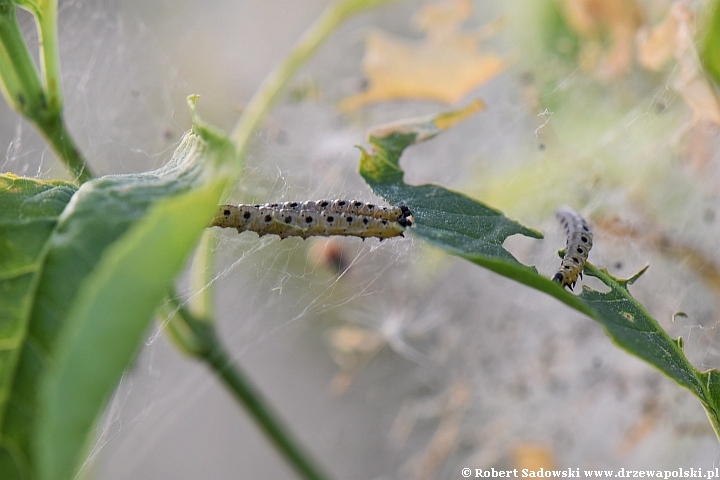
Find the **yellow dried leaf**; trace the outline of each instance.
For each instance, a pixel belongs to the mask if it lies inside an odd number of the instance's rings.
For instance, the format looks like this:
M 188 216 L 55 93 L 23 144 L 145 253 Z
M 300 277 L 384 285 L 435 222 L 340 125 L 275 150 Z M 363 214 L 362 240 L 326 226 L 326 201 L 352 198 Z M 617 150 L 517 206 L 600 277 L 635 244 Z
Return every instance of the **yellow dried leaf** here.
M 376 126 L 371 129 L 368 133 L 368 137 L 384 138 L 394 133 L 399 134 L 416 134 L 416 142 L 424 141 L 431 138 L 443 131 L 485 109 L 485 104 L 479 99 L 475 99 L 466 106 L 459 109 L 449 111 L 434 115 L 425 116 L 420 118 L 408 119 Z
M 340 327 L 330 332 L 329 339 L 332 347 L 339 352 L 343 354 L 361 353 L 364 354 L 368 353 L 374 354 L 385 344 L 385 340 L 380 335 L 365 329 L 347 326 L 348 327 Z
M 552 470 L 556 468 L 556 463 L 552 449 L 545 445 L 532 443 L 523 443 L 516 446 L 513 453 L 513 461 L 515 468 L 537 471 L 541 468 L 548 470 Z
M 479 46 L 483 39 L 493 34 L 500 26 L 496 23 L 472 33 L 461 33 L 460 24 L 472 14 L 472 3 L 464 0 L 429 5 L 420 10 L 415 22 L 426 35 L 424 41 L 409 41 L 393 37 L 380 32 L 371 33 L 366 40 L 366 50 L 363 62 L 363 70 L 369 81 L 368 90 L 346 99 L 338 107 L 343 111 L 349 111 L 374 102 L 405 99 L 426 99 L 449 103 L 459 102 L 469 93 L 498 74 L 506 68 L 506 62 L 496 54 L 479 52 Z
M 655 71 L 659 70 L 675 55 L 676 49 L 676 36 L 678 28 L 679 19 L 677 15 L 669 14 L 664 22 L 653 28 L 645 26 L 638 31 L 636 44 L 637 44 L 638 61 L 644 68 Z
M 463 109 L 452 111 L 440 114 L 435 117 L 435 125 L 440 130 L 446 130 L 450 128 L 454 125 L 466 119 L 480 111 L 484 110 L 485 106 L 484 102 L 478 99 L 476 99 Z

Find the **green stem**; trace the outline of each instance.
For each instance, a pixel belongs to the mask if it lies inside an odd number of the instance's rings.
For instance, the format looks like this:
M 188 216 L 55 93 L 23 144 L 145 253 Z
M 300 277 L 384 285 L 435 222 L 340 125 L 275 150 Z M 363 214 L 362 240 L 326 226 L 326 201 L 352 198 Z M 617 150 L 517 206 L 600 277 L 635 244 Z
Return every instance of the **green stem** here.
M 206 364 L 247 411 L 267 437 L 301 478 L 312 480 L 319 480 L 329 478 L 311 457 L 292 436 L 289 430 L 279 419 L 279 415 L 272 411 L 270 404 L 239 367 L 233 364 L 232 360 L 223 347 L 217 336 L 211 319 L 195 317 L 188 309 L 182 306 L 175 295 L 171 294 L 170 298 L 161 309 L 159 313 L 167 322 L 167 327 L 171 337 L 184 352 L 201 360 Z
M 310 28 L 304 34 L 292 50 L 284 59 L 266 78 L 250 101 L 230 136 L 236 146 L 240 159 L 244 158 L 249 141 L 253 133 L 263 119 L 270 106 L 277 100 L 291 77 L 307 62 L 326 39 L 342 22 L 356 14 L 368 9 L 398 1 L 396 0 L 345 0 L 332 5 L 326 9 Z
M 214 253 L 217 248 L 217 236 L 213 229 L 206 229 L 194 253 L 190 270 L 190 288 L 193 293 L 193 295 L 189 302 L 189 306 L 190 310 L 195 317 L 204 318 L 212 318 L 214 315 L 214 298 L 212 284 L 213 278 L 215 277 L 214 262 Z
M 17 21 L 15 4 L 7 0 L 2 0 L 0 4 L 0 42 L 5 53 L 0 59 L 9 62 L 0 71 L 3 75 L 3 82 L 9 97 L 8 102 L 15 110 L 30 119 L 37 118 L 46 107 L 46 101 L 43 89 L 29 51 L 23 37 Z
M 57 0 L 42 0 L 40 5 L 33 13 L 35 14 L 40 44 L 40 48 L 42 71 L 47 98 L 48 108 L 50 112 L 60 112 L 63 107 L 63 98 L 61 77 L 58 46 L 59 45 L 57 27 Z
M 205 361 L 232 393 L 244 406 L 274 445 L 285 457 L 288 462 L 302 478 L 319 480 L 329 478 L 290 435 L 288 430 L 278 419 L 279 417 L 270 410 L 269 404 L 251 382 L 237 366 L 233 367 L 231 360 L 218 343 L 204 359 Z
M 19 107 L 13 99 L 17 99 L 18 97 L 17 93 L 22 92 L 23 88 L 22 83 L 18 77 L 16 72 L 13 67 L 9 55 L 6 50 L 4 45 L 0 41 L 0 85 L 2 88 L 3 95 L 11 106 L 17 110 Z
M 42 5 L 26 2 L 22 4 L 36 16 L 41 44 L 41 53 L 45 85 L 44 89 L 18 24 L 15 4 L 7 0 L 0 0 L 0 74 L 4 95 L 11 106 L 35 125 L 50 144 L 62 162 L 66 164 L 80 184 L 94 177 L 91 171 L 67 129 L 62 116 L 62 93 L 57 45 L 57 0 L 45 0 Z
M 172 295 L 169 302 L 159 311 L 167 320 L 168 333 L 183 351 L 204 361 L 245 408 L 270 440 L 300 476 L 306 479 L 323 479 L 328 478 L 310 456 L 290 434 L 258 390 L 226 353 L 216 335 L 209 311 L 210 291 L 203 293 L 194 306 L 197 317 L 179 303 L 176 296 Z M 345 20 L 364 10 L 393 2 L 398 0 L 344 0 L 328 8 L 306 32 L 293 49 L 285 58 L 268 76 L 250 101 L 230 136 L 235 145 L 238 158 L 242 162 L 253 133 L 262 121 L 269 108 L 275 103 L 290 79 L 309 59 L 332 32 Z M 193 279 L 204 287 L 208 283 L 201 278 L 208 273 L 213 249 L 203 243 L 198 265 L 194 265 Z
M 59 157 L 67 166 L 80 184 L 92 179 L 94 176 L 69 132 L 67 130 L 61 113 L 58 112 L 52 115 L 48 115 L 30 119 L 36 126 L 51 145 Z

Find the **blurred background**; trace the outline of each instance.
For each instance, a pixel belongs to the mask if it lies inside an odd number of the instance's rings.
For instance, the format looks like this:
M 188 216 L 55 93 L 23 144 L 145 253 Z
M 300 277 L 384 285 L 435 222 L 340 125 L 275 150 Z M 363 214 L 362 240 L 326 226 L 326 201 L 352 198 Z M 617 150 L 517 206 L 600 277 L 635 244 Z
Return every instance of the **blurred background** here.
M 377 201 L 357 173 L 358 149 L 368 128 L 377 124 L 441 112 L 481 97 L 488 109 L 430 141 L 407 149 L 401 161 L 409 183 L 435 182 L 464 192 L 547 234 L 545 239 L 510 238 L 505 247 L 549 277 L 560 264 L 556 252 L 566 242 L 553 219 L 554 209 L 566 203 L 584 214 L 594 226 L 595 244 L 589 260 L 623 278 L 650 264 L 648 272 L 630 289 L 673 337 L 684 336 L 689 359 L 701 370 L 720 366 L 717 309 L 720 301 L 718 103 L 716 90 L 699 65 L 696 36 L 707 17 L 708 3 L 628 0 L 511 0 L 506 2 L 450 1 L 406 1 L 359 16 L 341 27 L 297 78 L 256 137 L 232 202 L 266 202 L 343 197 Z M 382 242 L 355 239 L 287 240 L 218 230 L 215 288 L 218 326 L 225 344 L 297 436 L 336 479 L 459 479 L 461 468 L 706 469 L 718 466 L 718 442 L 697 399 L 660 373 L 614 346 L 596 323 L 548 297 L 408 238 Z M 68 0 L 60 2 L 60 42 L 68 126 L 97 173 L 114 174 L 147 171 L 165 164 L 190 123 L 185 96 L 200 93 L 199 114 L 229 132 L 258 85 L 329 1 Z M 175 351 L 159 325 L 153 328 L 132 369 L 126 373 L 101 421 L 82 476 L 104 479 L 295 478 L 278 455 L 208 370 Z M 4 171 L 43 178 L 69 178 L 34 130 L 4 105 L 0 105 L 0 167 Z M 35 26 L 26 14 L 23 29 L 32 38 Z

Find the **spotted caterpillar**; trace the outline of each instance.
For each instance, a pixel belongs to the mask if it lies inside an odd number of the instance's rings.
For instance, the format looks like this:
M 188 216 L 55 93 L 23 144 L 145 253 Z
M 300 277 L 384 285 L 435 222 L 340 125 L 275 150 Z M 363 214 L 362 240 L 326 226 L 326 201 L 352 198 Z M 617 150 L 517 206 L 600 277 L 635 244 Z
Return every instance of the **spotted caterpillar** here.
M 382 239 L 403 235 L 404 229 L 412 225 L 412 215 L 407 206 L 385 207 L 359 201 L 338 199 L 330 200 L 276 203 L 260 205 L 220 205 L 211 225 L 228 228 L 236 228 L 239 232 L 252 231 L 260 235 L 277 235 L 281 238 L 296 236 L 300 237 L 341 235 L 367 238 L 376 237 Z
M 578 213 L 568 207 L 563 207 L 556 212 L 556 217 L 563 227 L 567 236 L 565 252 L 561 265 L 557 272 L 551 279 L 559 283 L 564 287 L 567 286 L 572 290 L 578 278 L 582 278 L 582 272 L 593 243 L 593 235 L 586 220 L 581 217 Z

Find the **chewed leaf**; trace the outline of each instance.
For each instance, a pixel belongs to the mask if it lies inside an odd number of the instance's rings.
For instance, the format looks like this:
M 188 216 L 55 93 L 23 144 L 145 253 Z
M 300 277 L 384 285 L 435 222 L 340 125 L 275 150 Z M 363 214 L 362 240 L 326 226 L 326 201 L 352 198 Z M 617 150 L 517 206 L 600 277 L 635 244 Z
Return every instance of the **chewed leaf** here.
M 633 283 L 647 270 L 647 266 L 628 279 L 620 279 L 611 275 L 605 269 L 601 270 L 588 263 L 585 270 L 586 274 L 597 278 L 610 288 L 609 292 L 599 292 L 588 288 L 584 289 L 579 298 L 595 312 L 594 318 L 602 323 L 615 343 L 630 352 L 654 365 L 682 385 L 700 394 L 704 394 L 696 376 L 697 372 L 687 359 L 676 341 L 672 340 L 641 304 L 630 295 L 626 286 Z
M 547 276 L 540 275 L 534 267 L 523 265 L 502 247 L 503 242 L 509 235 L 520 234 L 535 238 L 542 238 L 541 234 L 507 218 L 500 212 L 464 195 L 436 185 L 407 185 L 403 179 L 404 173 L 399 164 L 399 159 L 405 149 L 414 143 L 434 136 L 439 132 L 427 128 L 428 120 L 400 122 L 395 130 L 386 127 L 371 130 L 369 140 L 373 148 L 371 152 L 362 150 L 360 172 L 372 189 L 392 204 L 403 204 L 409 207 L 415 220 L 415 226 L 409 228 L 408 233 L 431 243 L 454 255 L 462 257 L 504 276 L 546 293 L 601 323 L 613 341 L 628 352 L 643 359 L 695 394 L 701 402 L 720 438 L 720 371 L 699 372 L 686 358 L 681 340 L 673 340 L 639 302 L 632 297 L 628 288 L 646 272 L 647 266 L 628 279 L 619 279 L 587 262 L 583 273 L 597 278 L 611 289 L 607 292 L 600 292 L 584 285 L 580 295 L 573 295 Z M 383 132 L 381 137 L 375 136 L 377 132 Z
M 369 103 L 402 99 L 427 99 L 450 103 L 458 102 L 475 89 L 501 73 L 507 66 L 507 62 L 494 53 L 480 51 L 480 45 L 484 39 L 496 33 L 504 22 L 499 20 L 474 32 L 464 32 L 460 25 L 472 15 L 472 4 L 463 0 L 437 3 L 424 7 L 418 16 L 417 27 L 427 35 L 421 42 L 399 39 L 380 32 L 374 32 L 368 35 L 362 69 L 370 82 L 367 90 L 345 100 L 340 105 L 340 110 L 351 111 Z
M 524 271 L 535 272 L 535 268 L 522 265 L 501 245 L 509 235 L 520 234 L 535 238 L 542 238 L 541 234 L 507 218 L 500 212 L 462 194 L 434 185 L 411 186 L 403 183 L 403 173 L 399 166 L 399 159 L 404 149 L 413 144 L 433 137 L 457 121 L 464 119 L 482 109 L 484 104 L 476 100 L 466 108 L 420 119 L 414 119 L 374 128 L 368 134 L 370 143 L 374 146 L 372 152 L 362 151 L 360 163 L 360 172 L 373 189 L 391 203 L 396 205 L 405 204 L 413 214 L 415 225 L 408 231 L 458 255 L 467 257 L 492 269 L 516 269 L 518 274 Z
M 606 268 L 599 271 L 603 274 L 603 278 L 612 279 L 619 286 L 627 290 L 627 285 L 632 285 L 646 272 L 650 265 L 646 265 L 637 272 L 630 277 L 626 279 L 622 279 L 612 276 Z M 597 277 L 594 269 L 587 270 L 587 275 Z
M 483 110 L 486 106 L 481 100 L 476 99 L 463 108 L 449 111 L 434 115 L 394 122 L 374 127 L 367 134 L 368 141 L 374 148 L 372 154 L 360 147 L 362 154 L 360 161 L 360 172 L 366 179 L 371 178 L 377 183 L 402 181 L 403 173 L 399 166 L 399 159 L 404 149 L 413 144 L 430 139 L 459 122 Z

